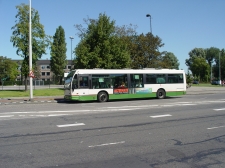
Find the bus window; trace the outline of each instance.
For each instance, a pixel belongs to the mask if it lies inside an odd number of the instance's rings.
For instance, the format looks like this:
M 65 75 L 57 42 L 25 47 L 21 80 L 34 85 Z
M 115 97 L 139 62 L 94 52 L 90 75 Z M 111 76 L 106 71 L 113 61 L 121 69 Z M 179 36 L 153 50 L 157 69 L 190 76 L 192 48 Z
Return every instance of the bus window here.
M 164 74 L 157 74 L 156 83 L 158 84 L 162 84 L 166 83 L 166 75 Z
M 86 76 L 80 76 L 79 79 L 79 84 L 80 88 L 89 88 L 88 81 L 88 77 Z
M 156 74 L 146 74 L 146 84 L 156 84 Z
M 110 76 L 112 85 L 113 83 L 113 88 L 116 88 L 127 87 L 127 74 L 113 74 L 111 75 Z
M 168 83 L 183 83 L 183 74 L 168 74 Z
M 93 89 L 106 88 L 110 88 L 112 87 L 112 83 L 109 77 L 109 75 L 92 75 L 92 87 Z
M 78 87 L 77 75 L 75 75 L 72 82 L 72 90 L 79 88 Z
M 132 74 L 130 75 L 131 81 L 131 87 L 135 88 L 139 88 L 144 87 L 143 82 L 143 74 Z

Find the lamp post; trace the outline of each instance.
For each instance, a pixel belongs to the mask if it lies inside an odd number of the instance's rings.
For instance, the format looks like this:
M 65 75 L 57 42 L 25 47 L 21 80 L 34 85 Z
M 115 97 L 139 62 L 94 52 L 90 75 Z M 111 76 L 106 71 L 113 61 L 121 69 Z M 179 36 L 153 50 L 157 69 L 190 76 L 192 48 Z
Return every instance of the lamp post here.
M 75 39 L 71 36 L 70 35 L 71 43 L 71 71 L 72 69 L 72 40 Z
M 145 16 L 150 18 L 150 32 L 152 33 L 151 18 L 151 15 L 149 14 L 145 14 L 147 15 Z
M 221 75 L 220 62 L 220 58 L 221 52 L 219 52 L 219 84 L 221 84 Z
M 29 0 L 30 4 L 29 5 L 29 74 L 32 70 L 32 37 L 31 28 L 32 30 L 31 15 L 32 15 L 31 12 L 31 0 Z M 30 77 L 30 100 L 34 99 L 33 98 L 33 79 L 31 75 Z

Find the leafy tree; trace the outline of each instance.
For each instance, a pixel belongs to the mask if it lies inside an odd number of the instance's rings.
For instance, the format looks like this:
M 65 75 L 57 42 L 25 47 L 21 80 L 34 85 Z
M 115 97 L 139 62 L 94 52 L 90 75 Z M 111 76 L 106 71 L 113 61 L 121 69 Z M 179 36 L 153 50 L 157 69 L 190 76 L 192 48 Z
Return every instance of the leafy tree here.
M 143 34 L 138 35 L 140 36 L 134 36 L 134 37 L 131 42 L 131 45 L 129 45 L 129 50 L 131 53 L 131 58 L 132 62 L 131 67 L 135 69 L 142 68 L 158 68 L 162 67 L 162 54 L 163 56 L 164 52 L 159 52 L 159 48 L 163 46 L 164 46 L 161 39 L 157 36 L 155 37 L 150 33 L 149 33 L 145 35 Z
M 193 80 L 193 76 L 191 75 L 189 69 L 188 72 L 186 75 L 186 84 L 187 82 L 188 86 L 191 86 L 191 84 Z
M 28 76 L 29 72 L 29 5 L 22 4 L 18 6 L 15 8 L 19 11 L 16 15 L 16 23 L 11 29 L 13 30 L 12 35 L 10 40 L 17 49 L 16 54 L 24 58 L 22 65 L 22 74 L 25 78 L 26 81 Z M 32 61 L 33 65 L 35 65 L 37 60 L 41 58 L 43 54 L 46 54 L 46 48 L 49 44 L 50 40 L 49 42 L 50 37 L 45 34 L 44 27 L 40 22 L 40 18 L 37 10 L 36 10 L 32 8 L 31 14 L 32 30 Z M 26 82 L 25 83 L 25 90 L 27 90 L 27 82 Z
M 217 53 L 215 57 L 215 63 L 216 63 L 213 67 L 213 73 L 215 78 L 218 79 L 219 79 L 219 66 L 220 68 L 220 70 L 221 80 L 225 80 L 225 50 L 223 49 Z M 219 53 L 220 55 L 220 61 L 219 60 Z M 220 63 L 220 67 L 219 65 L 219 61 Z
M 75 60 L 75 64 L 77 68 L 101 68 L 110 69 L 125 68 L 130 67 L 130 55 L 126 44 L 122 41 L 120 37 L 116 35 L 115 21 L 110 21 L 110 18 L 104 14 L 100 14 L 97 20 L 89 19 L 85 20 L 88 25 L 88 29 L 83 29 L 81 25 L 76 25 L 76 29 L 80 31 L 79 37 L 81 37 L 81 41 L 75 49 L 76 58 Z
M 66 51 L 67 51 L 65 39 L 65 32 L 62 26 L 59 26 L 56 30 L 55 35 L 53 37 L 53 42 L 51 46 L 51 58 L 50 62 L 51 70 L 55 75 L 58 79 L 60 84 L 62 84 L 62 80 L 64 71 L 64 69 L 67 63 L 66 62 Z
M 195 48 L 189 52 L 189 59 L 186 59 L 185 62 L 188 67 L 188 69 L 192 72 L 193 76 L 197 76 L 195 75 L 199 76 L 199 71 L 198 66 L 197 68 L 194 64 L 194 60 L 196 64 L 196 60 L 194 59 L 199 58 L 204 58 L 202 59 L 196 59 L 199 60 L 204 60 L 204 62 L 206 62 L 205 57 L 205 50 L 202 48 Z
M 11 80 L 11 81 L 15 81 L 16 78 L 18 74 L 19 74 L 17 69 L 18 67 L 17 63 L 6 57 L 0 56 L 0 79 L 4 79 L 8 81 Z
M 209 77 L 210 71 L 210 67 L 208 63 L 206 62 L 205 58 L 201 57 L 194 56 L 193 59 L 192 69 L 192 73 L 193 75 L 198 77 L 199 81 L 201 80 L 202 81 L 207 81 L 210 80 L 206 77 Z
M 164 55 L 162 59 L 163 67 L 164 68 L 175 69 L 179 69 L 179 66 L 180 64 L 176 56 L 171 52 L 167 52 L 165 55 L 165 57 Z
M 210 66 L 210 68 L 212 64 L 219 53 L 220 51 L 220 49 L 213 47 L 205 49 L 205 57 L 207 61 Z

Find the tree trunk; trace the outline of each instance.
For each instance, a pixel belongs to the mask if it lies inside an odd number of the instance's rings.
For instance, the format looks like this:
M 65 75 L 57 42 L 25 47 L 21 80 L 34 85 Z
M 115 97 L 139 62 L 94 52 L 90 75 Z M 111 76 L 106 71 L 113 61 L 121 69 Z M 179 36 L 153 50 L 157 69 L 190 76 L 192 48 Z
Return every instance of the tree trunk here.
M 28 86 L 27 81 L 28 77 L 26 75 L 25 78 L 25 83 L 24 81 L 25 85 L 25 91 L 29 90 L 27 88 L 27 84 Z

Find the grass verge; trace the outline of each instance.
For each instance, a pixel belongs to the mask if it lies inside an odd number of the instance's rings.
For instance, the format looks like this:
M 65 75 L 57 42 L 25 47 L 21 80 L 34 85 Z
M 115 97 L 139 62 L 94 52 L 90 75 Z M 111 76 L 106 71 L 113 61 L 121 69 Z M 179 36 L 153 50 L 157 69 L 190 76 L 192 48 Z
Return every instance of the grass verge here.
M 62 89 L 56 88 L 53 88 L 49 89 L 41 89 L 33 90 L 33 94 L 34 98 L 36 96 L 64 96 L 64 90 Z M 3 90 L 1 91 L 0 92 L 0 98 L 11 97 L 29 97 L 30 93 L 29 89 L 28 91 L 20 90 Z

